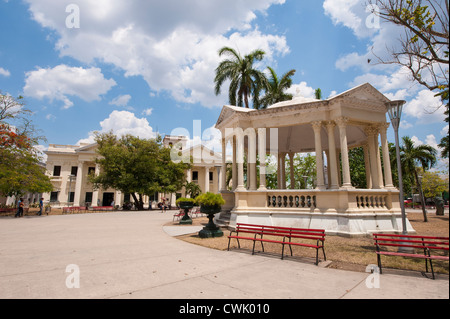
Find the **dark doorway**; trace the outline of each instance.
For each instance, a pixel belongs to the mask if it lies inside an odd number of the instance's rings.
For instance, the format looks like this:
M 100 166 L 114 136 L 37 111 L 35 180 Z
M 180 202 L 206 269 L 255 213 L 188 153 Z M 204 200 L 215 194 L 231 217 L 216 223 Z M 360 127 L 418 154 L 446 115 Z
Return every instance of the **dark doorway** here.
M 103 193 L 103 199 L 102 206 L 111 206 L 111 204 L 114 199 L 114 193 L 110 193 L 106 192 L 107 193 Z

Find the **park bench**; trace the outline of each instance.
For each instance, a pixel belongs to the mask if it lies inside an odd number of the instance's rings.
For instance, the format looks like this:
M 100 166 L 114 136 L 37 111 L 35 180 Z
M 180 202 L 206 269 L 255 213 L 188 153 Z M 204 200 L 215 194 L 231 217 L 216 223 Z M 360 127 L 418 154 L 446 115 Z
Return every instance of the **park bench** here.
M 179 212 L 175 212 L 173 216 L 173 220 L 174 222 L 176 218 L 178 220 L 184 216 L 184 210 L 182 209 L 180 209 Z
M 284 246 L 289 245 L 291 255 L 292 257 L 292 245 L 312 248 L 316 249 L 316 260 L 315 264 L 318 265 L 319 261 L 318 253 L 320 248 L 322 250 L 324 258 L 326 261 L 325 249 L 324 251 L 325 230 L 321 229 L 309 229 L 285 227 L 260 225 L 251 224 L 237 223 L 235 230 L 230 231 L 228 246 L 228 250 L 230 250 L 230 243 L 231 239 L 236 239 L 238 244 L 238 248 L 240 248 L 239 240 L 249 240 L 253 241 L 252 256 L 255 252 L 255 245 L 257 241 L 261 243 L 262 250 L 264 253 L 264 247 L 263 243 L 274 243 L 282 245 L 281 259 L 284 259 Z M 247 234 L 253 234 L 253 237 L 246 235 Z M 303 240 L 301 241 L 294 241 L 292 240 Z
M 441 260 L 448 261 L 449 259 L 448 253 L 449 249 L 449 237 L 437 237 L 417 235 L 389 234 L 373 234 L 374 244 L 376 246 L 376 250 L 378 265 L 381 274 L 382 273 L 381 256 L 399 256 L 403 257 L 424 259 L 426 272 L 428 272 L 428 261 L 429 261 L 433 279 L 435 279 L 432 260 Z M 400 250 L 404 247 L 403 251 Z

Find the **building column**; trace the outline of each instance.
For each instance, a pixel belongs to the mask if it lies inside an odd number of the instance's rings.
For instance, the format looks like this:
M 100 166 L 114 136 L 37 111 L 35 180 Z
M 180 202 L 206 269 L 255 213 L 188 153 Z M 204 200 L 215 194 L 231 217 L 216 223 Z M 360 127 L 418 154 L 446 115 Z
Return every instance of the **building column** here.
M 348 150 L 347 139 L 347 135 L 346 128 L 348 120 L 347 118 L 342 117 L 337 119 L 337 125 L 338 123 L 340 137 L 341 151 L 342 168 L 343 180 L 342 187 L 347 188 L 351 188 L 352 186 L 351 181 L 349 161 Z
M 315 141 L 316 164 L 317 185 L 316 186 L 317 189 L 325 189 L 324 176 L 324 167 L 323 154 L 321 138 L 321 132 L 322 124 L 320 121 L 316 121 L 311 123 L 314 131 Z
M 74 206 L 80 206 L 81 204 L 81 195 L 83 180 L 84 170 L 83 172 L 84 162 L 82 161 L 81 160 L 78 164 L 77 174 L 76 181 L 75 189 L 74 202 Z
M 295 153 L 291 152 L 289 153 L 290 165 L 290 189 L 295 189 L 295 184 L 294 167 L 294 157 Z
M 338 175 L 336 157 L 336 150 L 334 132 L 335 123 L 331 121 L 328 121 L 326 125 L 328 135 L 329 157 L 330 179 L 331 177 L 330 188 L 333 189 L 337 189 L 338 187 Z
M 372 184 L 372 189 L 381 189 L 379 179 L 377 160 L 377 153 L 375 143 L 375 139 L 376 131 L 373 127 L 369 127 L 365 130 L 368 137 L 369 158 L 370 164 L 370 173 Z
M 99 194 L 99 190 L 97 189 L 93 191 L 93 194 L 91 206 L 97 206 L 98 202 Z M 101 165 L 97 164 L 95 166 L 95 176 L 98 176 L 100 172 L 100 166 Z
M 205 175 L 204 179 L 205 185 L 204 193 L 209 192 L 210 188 L 209 187 L 209 175 L 210 169 L 209 167 L 205 167 Z
M 259 190 L 266 190 L 266 128 L 258 128 L 258 150 L 260 166 L 260 185 L 258 189 Z
M 382 147 L 382 151 L 383 161 L 384 171 L 385 187 L 388 188 L 394 188 L 392 177 L 391 164 L 390 162 L 389 147 L 387 139 L 387 130 L 390 124 L 386 123 L 381 126 L 380 130 L 380 134 Z
M 379 181 L 379 186 L 380 188 L 384 188 L 383 174 L 381 162 L 381 156 L 378 138 L 379 134 L 379 129 L 378 127 L 374 127 L 375 131 L 374 142 L 376 152 L 377 168 L 378 175 Z

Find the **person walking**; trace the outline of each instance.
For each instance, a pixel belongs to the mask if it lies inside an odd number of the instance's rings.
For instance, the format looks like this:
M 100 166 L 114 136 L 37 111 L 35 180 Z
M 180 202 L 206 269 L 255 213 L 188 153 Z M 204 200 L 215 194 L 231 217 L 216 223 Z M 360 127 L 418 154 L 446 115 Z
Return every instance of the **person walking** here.
M 18 217 L 23 217 L 23 211 L 24 205 L 23 198 L 20 198 L 18 204 L 18 208 L 16 213 L 15 218 Z
M 43 198 L 40 198 L 39 205 L 39 213 L 38 211 L 37 215 L 40 216 L 42 215 L 43 207 L 44 206 L 43 203 Z

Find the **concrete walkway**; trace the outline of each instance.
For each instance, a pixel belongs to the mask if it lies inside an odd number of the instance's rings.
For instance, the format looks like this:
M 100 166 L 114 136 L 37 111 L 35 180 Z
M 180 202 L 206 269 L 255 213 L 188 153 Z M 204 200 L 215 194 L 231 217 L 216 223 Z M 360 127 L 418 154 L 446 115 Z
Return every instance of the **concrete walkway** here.
M 449 298 L 449 276 L 438 275 L 436 280 L 424 278 L 418 272 L 412 273 L 386 271 L 379 279 L 379 288 L 368 288 L 366 282 L 370 274 L 317 267 L 312 262 L 289 259 L 282 260 L 271 256 L 255 255 L 240 251 L 219 251 L 184 242 L 173 237 L 180 234 L 180 230 L 197 232 L 198 228 L 192 226 L 162 227 L 166 223 L 172 220 L 172 213 L 146 212 L 105 213 L 15 218 L 9 217 L 0 218 L 0 298 L 117 298 L 204 299 L 277 299 L 400 298 L 404 299 L 425 298 Z M 79 273 L 79 289 L 76 278 Z

